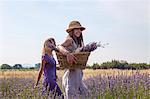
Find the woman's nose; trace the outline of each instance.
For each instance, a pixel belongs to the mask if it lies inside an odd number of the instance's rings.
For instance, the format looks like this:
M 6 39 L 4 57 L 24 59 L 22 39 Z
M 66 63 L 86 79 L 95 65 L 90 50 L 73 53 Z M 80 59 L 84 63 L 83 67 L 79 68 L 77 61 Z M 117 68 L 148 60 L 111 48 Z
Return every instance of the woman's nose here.
M 81 29 L 79 29 L 77 30 L 81 32 Z

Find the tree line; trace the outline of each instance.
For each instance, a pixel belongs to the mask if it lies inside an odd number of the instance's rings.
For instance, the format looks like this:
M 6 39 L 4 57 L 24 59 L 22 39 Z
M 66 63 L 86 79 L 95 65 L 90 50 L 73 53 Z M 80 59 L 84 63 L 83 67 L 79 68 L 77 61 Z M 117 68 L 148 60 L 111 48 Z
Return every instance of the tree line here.
M 132 70 L 139 69 L 150 69 L 150 64 L 144 63 L 129 63 L 126 61 L 121 60 L 123 61 L 113 60 L 112 61 L 104 62 L 102 64 L 96 63 L 91 64 L 93 65 L 87 65 L 86 68 L 91 69 L 134 69 Z M 0 67 L 0 69 L 39 69 L 40 67 L 40 63 L 36 63 L 38 64 L 34 64 L 36 65 L 32 67 L 24 67 L 20 64 L 16 64 L 12 66 L 11 66 L 7 64 L 2 64 Z M 57 64 L 57 69 L 62 69 L 58 66 Z
M 120 60 L 122 61 L 115 60 L 111 60 L 113 61 L 108 62 L 110 61 L 106 62 L 104 62 L 101 64 L 95 63 L 94 62 L 92 66 L 87 66 L 87 68 L 98 69 L 130 69 L 134 70 L 139 69 L 150 69 L 150 64 L 144 63 L 129 63 L 126 61 Z
M 7 64 L 2 64 L 0 67 L 0 69 L 38 69 L 40 67 L 40 63 L 36 63 L 38 64 L 34 64 L 36 65 L 32 67 L 23 67 L 22 64 L 16 64 L 12 66 Z

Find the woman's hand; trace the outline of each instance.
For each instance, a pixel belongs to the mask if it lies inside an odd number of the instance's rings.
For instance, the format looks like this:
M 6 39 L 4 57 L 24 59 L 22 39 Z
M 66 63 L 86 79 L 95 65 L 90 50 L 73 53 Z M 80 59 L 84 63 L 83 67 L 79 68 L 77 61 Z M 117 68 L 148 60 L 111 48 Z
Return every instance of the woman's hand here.
M 97 49 L 97 43 L 95 42 L 93 42 L 88 44 L 84 47 L 83 48 L 81 51 L 84 52 L 89 52 L 93 51 Z
M 38 84 L 38 81 L 34 86 L 34 88 L 37 88 Z
M 74 62 L 75 64 L 77 59 L 72 53 L 68 53 L 67 55 L 67 59 L 68 63 L 72 65 Z
M 57 75 L 56 76 L 56 81 L 60 80 L 59 79 Z
M 95 43 L 94 41 L 91 45 L 91 51 L 95 51 L 93 50 L 97 49 L 96 41 Z

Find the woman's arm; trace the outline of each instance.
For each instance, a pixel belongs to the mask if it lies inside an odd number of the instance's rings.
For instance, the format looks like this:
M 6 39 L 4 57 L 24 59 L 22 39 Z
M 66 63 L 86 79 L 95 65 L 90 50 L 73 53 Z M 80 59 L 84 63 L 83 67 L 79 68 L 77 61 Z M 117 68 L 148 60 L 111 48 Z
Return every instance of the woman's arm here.
M 72 39 L 67 39 L 65 42 L 58 46 L 59 51 L 64 55 L 68 57 L 67 58 L 68 63 L 69 63 L 71 64 L 76 63 L 76 57 L 71 53 L 67 50 L 64 48 L 67 47 L 71 46 L 71 45 L 73 41 Z
M 37 80 L 36 85 L 37 86 L 41 77 L 42 73 L 43 73 L 44 67 L 46 63 L 45 59 L 44 61 L 43 59 L 39 70 L 39 71 Z
M 64 55 L 67 56 L 68 53 L 69 55 L 69 51 L 65 49 L 67 48 L 64 47 L 68 47 L 71 46 L 71 45 L 73 41 L 72 39 L 67 39 L 65 42 L 58 46 L 59 51 Z
M 59 52 L 66 56 L 67 56 L 68 53 L 69 55 L 69 51 L 65 49 L 66 48 L 61 45 L 59 45 L 58 48 Z

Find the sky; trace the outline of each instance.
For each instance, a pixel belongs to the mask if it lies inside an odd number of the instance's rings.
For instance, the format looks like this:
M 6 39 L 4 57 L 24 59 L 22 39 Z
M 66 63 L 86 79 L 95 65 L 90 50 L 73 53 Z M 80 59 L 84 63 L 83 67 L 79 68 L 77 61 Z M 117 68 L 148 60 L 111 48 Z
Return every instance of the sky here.
M 84 43 L 87 44 L 91 42 L 97 42 L 101 41 L 102 44 L 109 43 L 109 45 L 104 48 L 99 48 L 92 52 L 88 60 L 88 64 L 98 63 L 102 63 L 107 61 L 116 60 L 124 60 L 130 63 L 150 63 L 150 2 L 147 0 L 78 0 L 74 1 L 70 0 L 17 0 L 0 0 L 0 64 L 8 64 L 12 65 L 17 64 L 35 64 L 41 61 L 42 50 L 43 44 L 46 39 L 50 37 L 54 37 L 57 44 L 61 44 L 65 39 L 68 34 L 64 31 L 68 28 L 69 23 L 73 20 L 78 20 L 87 30 L 83 31 Z

